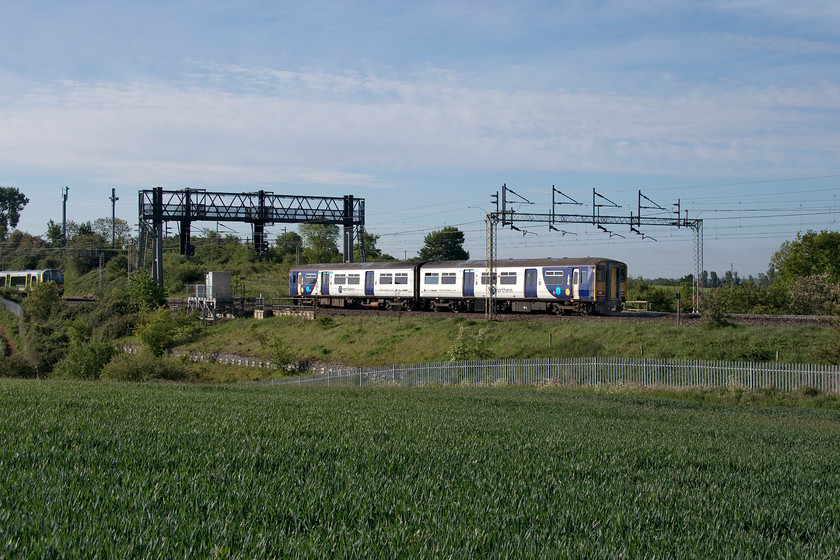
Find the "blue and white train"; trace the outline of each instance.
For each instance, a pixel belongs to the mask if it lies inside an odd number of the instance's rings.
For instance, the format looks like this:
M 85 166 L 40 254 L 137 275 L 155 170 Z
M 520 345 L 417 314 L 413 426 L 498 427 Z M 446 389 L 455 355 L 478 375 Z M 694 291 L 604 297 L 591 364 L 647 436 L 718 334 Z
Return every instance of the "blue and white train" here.
M 314 299 L 317 305 L 335 307 L 367 307 L 467 311 L 484 311 L 489 286 L 486 262 L 481 260 L 460 261 L 341 263 L 312 264 L 295 267 L 290 272 L 290 295 L 295 298 Z M 624 263 L 606 258 L 576 258 L 511 259 L 498 261 L 495 266 L 496 284 L 495 304 L 498 311 L 606 314 L 620 311 L 626 298 L 627 268 Z

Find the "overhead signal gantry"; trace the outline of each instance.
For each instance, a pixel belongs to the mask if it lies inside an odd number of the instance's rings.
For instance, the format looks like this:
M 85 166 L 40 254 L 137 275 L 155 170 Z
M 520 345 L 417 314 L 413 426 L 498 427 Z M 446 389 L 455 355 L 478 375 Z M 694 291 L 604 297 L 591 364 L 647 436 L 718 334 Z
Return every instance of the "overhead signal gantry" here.
M 340 197 L 320 197 L 289 195 L 277 195 L 262 190 L 248 193 L 215 193 L 200 189 L 165 190 L 160 188 L 139 191 L 139 212 L 140 232 L 137 268 L 145 266 L 146 245 L 150 236 L 152 243 L 152 276 L 162 288 L 163 282 L 162 248 L 165 223 L 171 221 L 180 222 L 180 253 L 191 257 L 194 249 L 190 242 L 191 222 L 196 221 L 243 222 L 252 224 L 255 250 L 259 253 L 265 252 L 269 246 L 265 234 L 265 226 L 277 223 L 306 223 L 342 225 L 344 229 L 343 257 L 345 262 L 353 262 L 354 228 L 357 228 L 361 257 L 365 260 L 364 244 L 365 200 L 351 195 Z

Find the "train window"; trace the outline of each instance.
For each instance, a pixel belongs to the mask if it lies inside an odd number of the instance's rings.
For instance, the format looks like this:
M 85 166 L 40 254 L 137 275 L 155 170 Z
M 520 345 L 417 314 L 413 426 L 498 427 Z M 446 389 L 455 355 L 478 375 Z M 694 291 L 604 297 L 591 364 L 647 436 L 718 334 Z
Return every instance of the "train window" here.
M 11 286 L 14 287 L 18 287 L 25 286 L 26 284 L 26 276 L 24 275 L 18 275 L 16 276 L 11 276 Z
M 297 273 L 292 273 L 291 278 L 291 282 L 293 283 L 297 283 Z
M 393 283 L 393 278 L 392 274 L 388 273 L 389 274 L 383 274 L 380 276 L 379 283 L 383 285 L 389 285 Z
M 545 272 L 545 280 L 547 284 L 562 284 L 563 280 L 564 274 L 562 270 L 550 270 Z
M 358 274 L 349 274 L 348 277 L 348 284 L 353 285 L 359 285 L 360 283 L 360 275 Z
M 303 282 L 307 285 L 315 285 L 317 281 L 317 274 L 315 273 L 306 273 L 305 276 L 305 282 Z
M 425 273 L 424 280 L 424 284 L 429 285 L 435 285 L 439 283 L 439 278 L 437 273 Z
M 337 285 L 343 285 L 347 283 L 347 275 L 345 274 L 335 274 L 333 282 Z
M 598 265 L 596 271 L 597 276 L 596 277 L 596 281 L 599 282 L 604 282 L 605 280 L 605 269 L 604 265 Z
M 406 285 L 408 284 L 408 273 L 395 273 L 395 284 L 399 284 Z
M 618 270 L 620 270 L 619 277 L 620 275 L 620 282 L 625 282 L 626 280 L 626 268 L 622 267 Z
M 441 273 L 441 284 L 445 284 L 452 285 L 456 284 L 456 273 Z
M 516 284 L 517 278 L 517 272 L 501 272 L 500 275 L 500 281 L 499 279 L 500 284 Z

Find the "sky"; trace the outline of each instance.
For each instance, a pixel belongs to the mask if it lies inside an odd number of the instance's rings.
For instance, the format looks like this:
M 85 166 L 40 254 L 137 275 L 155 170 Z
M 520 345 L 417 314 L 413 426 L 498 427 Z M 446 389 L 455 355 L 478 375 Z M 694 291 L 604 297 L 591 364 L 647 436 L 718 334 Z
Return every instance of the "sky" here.
M 450 225 L 463 230 L 471 257 L 485 258 L 485 214 L 493 209 L 491 195 L 507 185 L 515 211 L 545 214 L 551 212 L 553 187 L 563 193 L 555 213 L 591 215 L 595 191 L 601 216 L 637 216 L 642 192 L 642 217 L 667 217 L 679 206 L 683 217 L 703 220 L 704 269 L 746 277 L 766 272 L 774 251 L 801 231 L 836 229 L 840 188 L 840 4 L 835 0 L 723 0 L 437 1 L 416 2 L 207 0 L 203 1 L 0 1 L 0 185 L 19 188 L 30 200 L 17 227 L 43 235 L 48 221 L 62 219 L 62 188 L 68 187 L 67 218 L 79 222 L 112 216 L 111 189 L 116 189 L 116 215 L 134 226 L 138 221 L 138 191 L 155 187 L 321 196 L 351 195 L 365 199 L 367 231 L 379 236 L 378 247 L 397 258 L 416 256 L 426 234 Z M 498 232 L 498 258 L 599 256 L 624 260 L 633 276 L 678 278 L 692 272 L 693 233 L 683 228 L 647 227 L 639 235 L 620 225 L 603 232 L 592 224 L 564 224 L 560 233 L 534 222 Z M 209 228 L 251 237 L 246 224 L 197 223 L 192 229 Z M 294 226 L 279 224 L 266 228 L 271 238 Z

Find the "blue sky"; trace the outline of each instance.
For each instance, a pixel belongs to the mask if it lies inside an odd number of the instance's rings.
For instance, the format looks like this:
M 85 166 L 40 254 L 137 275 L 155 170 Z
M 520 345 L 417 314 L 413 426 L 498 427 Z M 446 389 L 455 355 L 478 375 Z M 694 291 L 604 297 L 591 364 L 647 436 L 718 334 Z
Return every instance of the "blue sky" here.
M 572 213 L 592 213 L 592 188 L 622 206 L 601 214 L 635 215 L 639 190 L 669 212 L 678 199 L 690 218 L 704 219 L 704 268 L 722 273 L 733 268 L 743 276 L 765 272 L 773 252 L 800 230 L 836 229 L 840 176 L 840 4 L 835 1 L 753 1 L 388 2 L 130 1 L 3 2 L 0 24 L 0 185 L 19 187 L 30 199 L 18 227 L 42 235 L 49 219 L 61 220 L 61 187 L 69 186 L 68 218 L 81 221 L 111 216 L 110 189 L 117 188 L 117 216 L 136 224 L 138 189 L 194 187 L 223 192 L 266 190 L 279 194 L 352 195 L 366 199 L 367 229 L 380 236 L 379 247 L 397 257 L 415 255 L 427 232 L 452 224 L 467 232 L 466 247 L 475 258 L 484 256 L 484 212 L 490 209 L 490 195 L 505 184 L 534 204 L 520 206 L 521 211 L 548 213 L 553 185 L 583 205 L 557 208 Z M 692 272 L 692 238 L 685 230 L 646 228 L 647 239 L 615 226 L 613 237 L 589 225 L 568 226 L 566 236 L 535 224 L 527 233 L 499 232 L 499 256 L 602 256 L 624 259 L 633 275 L 676 277 Z M 248 237 L 246 227 L 228 224 Z

